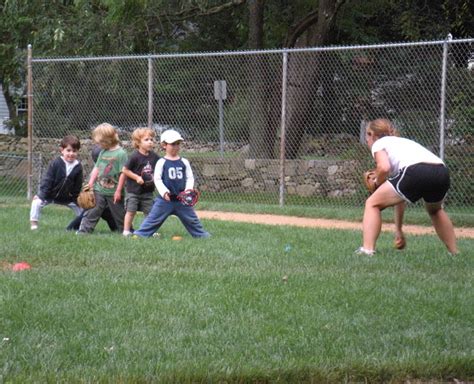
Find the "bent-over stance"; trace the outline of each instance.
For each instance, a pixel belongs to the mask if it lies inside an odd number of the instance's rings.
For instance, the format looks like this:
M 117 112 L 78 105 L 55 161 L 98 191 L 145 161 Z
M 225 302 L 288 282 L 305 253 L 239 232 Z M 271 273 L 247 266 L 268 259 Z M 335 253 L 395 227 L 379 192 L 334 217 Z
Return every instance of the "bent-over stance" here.
M 437 156 L 421 145 L 409 139 L 392 136 L 393 128 L 391 122 L 385 119 L 377 119 L 369 123 L 366 129 L 367 144 L 376 162 L 376 180 L 380 186 L 366 201 L 363 220 L 363 246 L 358 249 L 357 253 L 371 255 L 375 253 L 376 242 L 380 234 L 382 222 L 381 211 L 390 206 L 402 207 L 404 202 L 413 203 L 423 198 L 427 210 L 437 234 L 452 255 L 458 253 L 453 225 L 443 207 L 443 203 L 450 185 L 449 172 L 442 159 Z

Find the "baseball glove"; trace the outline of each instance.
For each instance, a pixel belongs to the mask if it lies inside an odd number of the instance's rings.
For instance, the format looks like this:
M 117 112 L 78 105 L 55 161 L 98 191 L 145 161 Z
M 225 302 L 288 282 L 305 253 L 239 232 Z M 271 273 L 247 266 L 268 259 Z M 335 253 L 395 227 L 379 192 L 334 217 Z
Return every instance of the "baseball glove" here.
M 369 170 L 364 173 L 363 176 L 363 180 L 366 187 L 370 194 L 372 194 L 378 187 L 377 183 L 376 182 L 376 173 L 374 168 L 373 170 Z
M 96 203 L 95 198 L 94 191 L 90 189 L 89 185 L 85 184 L 82 189 L 77 199 L 77 203 L 79 207 L 84 208 L 82 209 L 87 210 L 95 207 Z
M 149 186 L 154 185 L 154 179 L 152 174 L 148 173 L 142 173 L 142 175 L 141 176 L 144 182 L 144 186 L 148 187 Z
M 197 190 L 193 189 L 188 189 L 178 194 L 177 199 L 184 205 L 193 207 L 197 202 L 198 202 L 200 193 Z

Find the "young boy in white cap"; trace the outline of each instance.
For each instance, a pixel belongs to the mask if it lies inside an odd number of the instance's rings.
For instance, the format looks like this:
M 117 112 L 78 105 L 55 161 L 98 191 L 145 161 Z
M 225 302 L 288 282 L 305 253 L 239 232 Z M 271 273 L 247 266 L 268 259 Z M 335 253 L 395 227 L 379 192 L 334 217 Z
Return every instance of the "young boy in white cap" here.
M 194 185 L 194 178 L 191 166 L 187 159 L 180 157 L 180 145 L 183 139 L 179 132 L 171 129 L 163 132 L 161 136 L 161 145 L 165 152 L 165 156 L 159 159 L 155 167 L 154 178 L 155 185 L 158 191 L 159 195 L 155 200 L 152 208 L 150 212 L 134 235 L 141 237 L 151 237 L 161 226 L 168 217 L 173 214 L 177 216 L 191 235 L 192 236 L 198 238 L 210 237 L 209 233 L 205 231 L 200 221 L 195 212 L 193 207 L 184 205 L 178 200 L 177 196 L 184 190 L 193 189 Z

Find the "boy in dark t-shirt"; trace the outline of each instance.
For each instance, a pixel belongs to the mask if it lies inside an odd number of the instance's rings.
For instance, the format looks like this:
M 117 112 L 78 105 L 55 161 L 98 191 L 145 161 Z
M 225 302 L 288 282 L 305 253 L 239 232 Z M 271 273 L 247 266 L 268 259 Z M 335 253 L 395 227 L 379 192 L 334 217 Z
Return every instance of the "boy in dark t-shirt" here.
M 137 211 L 141 211 L 147 216 L 153 205 L 154 192 L 155 188 L 153 173 L 159 156 L 153 151 L 155 132 L 148 128 L 137 128 L 132 135 L 132 140 L 135 150 L 130 157 L 122 169 L 122 173 L 126 176 L 126 195 L 125 204 L 126 214 L 125 214 L 123 235 L 128 237 L 131 233 L 131 229 L 133 220 Z

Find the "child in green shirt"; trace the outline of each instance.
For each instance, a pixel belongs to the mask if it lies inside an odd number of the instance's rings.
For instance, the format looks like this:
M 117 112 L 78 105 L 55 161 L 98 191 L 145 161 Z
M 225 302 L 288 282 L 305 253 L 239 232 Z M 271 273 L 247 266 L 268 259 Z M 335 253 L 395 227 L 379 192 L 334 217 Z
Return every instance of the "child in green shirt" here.
M 88 183 L 90 188 L 94 190 L 96 206 L 86 212 L 79 229 L 78 234 L 92 233 L 104 210 L 108 207 L 117 225 L 120 234 L 123 230 L 125 212 L 122 200 L 122 194 L 125 178 L 121 176 L 122 169 L 127 160 L 127 152 L 121 147 L 117 132 L 113 126 L 107 123 L 104 123 L 97 126 L 93 131 L 92 136 L 94 141 L 101 146 L 102 149 L 96 162 Z

